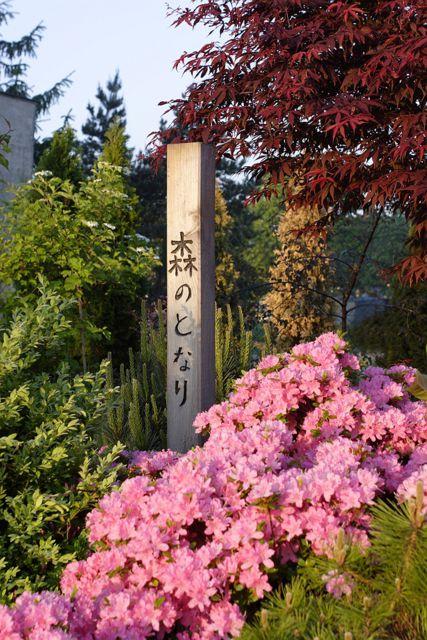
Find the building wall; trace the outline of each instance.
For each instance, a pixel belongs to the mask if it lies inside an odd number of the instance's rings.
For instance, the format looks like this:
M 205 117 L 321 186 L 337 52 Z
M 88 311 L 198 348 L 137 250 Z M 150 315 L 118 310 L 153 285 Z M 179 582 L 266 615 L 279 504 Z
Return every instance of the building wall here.
M 7 183 L 18 184 L 26 182 L 31 178 L 33 169 L 34 149 L 35 116 L 36 106 L 34 102 L 27 99 L 9 96 L 0 92 L 0 132 L 3 133 L 11 129 L 10 134 L 10 153 L 6 154 L 9 164 L 8 168 L 0 166 L 0 180 Z

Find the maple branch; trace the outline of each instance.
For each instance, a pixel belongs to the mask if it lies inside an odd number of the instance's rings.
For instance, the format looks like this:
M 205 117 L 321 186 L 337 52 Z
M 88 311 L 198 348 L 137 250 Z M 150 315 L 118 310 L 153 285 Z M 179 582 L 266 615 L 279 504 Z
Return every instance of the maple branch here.
M 238 293 L 242 293 L 253 290 L 268 287 L 274 284 L 279 285 L 289 284 L 293 285 L 294 282 L 290 280 L 271 280 L 249 287 L 239 288 L 236 290 Z M 303 288 L 307 291 L 318 294 L 335 302 L 341 306 L 342 304 L 341 300 L 325 292 L 320 291 L 316 289 L 311 288 L 304 285 L 299 285 L 298 284 L 299 288 Z
M 343 295 L 342 302 L 342 309 L 343 313 L 342 320 L 342 327 L 343 331 L 347 331 L 347 318 L 348 314 L 347 305 L 355 287 L 361 270 L 366 258 L 367 253 L 376 231 L 382 214 L 382 209 L 378 209 L 375 215 L 373 224 L 362 251 L 357 262 L 353 267 L 349 283 Z

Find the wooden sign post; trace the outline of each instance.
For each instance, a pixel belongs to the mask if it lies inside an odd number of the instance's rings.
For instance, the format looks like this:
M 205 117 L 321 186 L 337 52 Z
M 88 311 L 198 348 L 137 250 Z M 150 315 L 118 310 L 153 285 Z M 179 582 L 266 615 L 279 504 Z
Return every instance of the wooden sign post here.
M 167 331 L 168 345 L 167 385 L 168 447 L 176 451 L 185 452 L 201 442 L 192 426 L 194 419 L 199 412 L 208 409 L 215 401 L 215 261 L 214 238 L 215 168 L 214 151 L 212 147 L 199 143 L 169 144 L 167 152 Z

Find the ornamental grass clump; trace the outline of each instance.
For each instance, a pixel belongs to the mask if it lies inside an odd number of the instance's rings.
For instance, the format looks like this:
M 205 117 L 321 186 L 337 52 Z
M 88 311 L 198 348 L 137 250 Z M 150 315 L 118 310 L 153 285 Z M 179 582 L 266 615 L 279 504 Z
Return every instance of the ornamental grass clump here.
M 421 479 L 427 484 L 427 421 L 424 403 L 412 401 L 405 388 L 413 382 L 415 372 L 402 365 L 386 370 L 371 368 L 361 372 L 357 358 L 347 352 L 345 342 L 331 332 L 310 343 L 299 345 L 286 355 L 268 357 L 238 381 L 230 399 L 197 416 L 195 428 L 207 437 L 205 444 L 181 456 L 170 452 L 132 454 L 130 466 L 134 473 L 118 490 L 104 497 L 87 519 L 88 535 L 94 552 L 85 560 L 70 563 L 62 576 L 63 597 L 50 594 L 21 596 L 14 609 L 3 609 L 0 616 L 0 639 L 17 640 L 24 638 L 99 640 L 134 640 L 144 638 L 172 638 L 180 640 L 213 640 L 239 636 L 247 614 L 257 609 L 257 602 L 292 572 L 296 562 L 310 555 L 333 559 L 339 539 L 364 551 L 370 544 L 371 507 L 377 498 L 388 496 L 396 501 L 411 499 Z M 351 584 L 343 584 L 338 575 L 329 574 L 324 589 L 345 591 Z M 427 510 L 427 496 L 422 507 Z

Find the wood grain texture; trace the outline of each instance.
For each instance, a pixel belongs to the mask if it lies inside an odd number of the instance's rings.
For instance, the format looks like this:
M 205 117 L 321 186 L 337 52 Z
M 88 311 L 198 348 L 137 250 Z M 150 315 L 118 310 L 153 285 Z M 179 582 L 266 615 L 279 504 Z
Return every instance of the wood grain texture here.
M 174 450 L 184 452 L 200 442 L 193 428 L 194 418 L 199 412 L 208 409 L 215 401 L 215 347 L 214 343 L 215 289 L 214 207 L 215 197 L 215 156 L 212 147 L 198 143 L 169 145 L 167 155 L 167 271 L 168 295 L 167 317 L 168 335 L 168 379 L 167 383 L 168 447 Z

